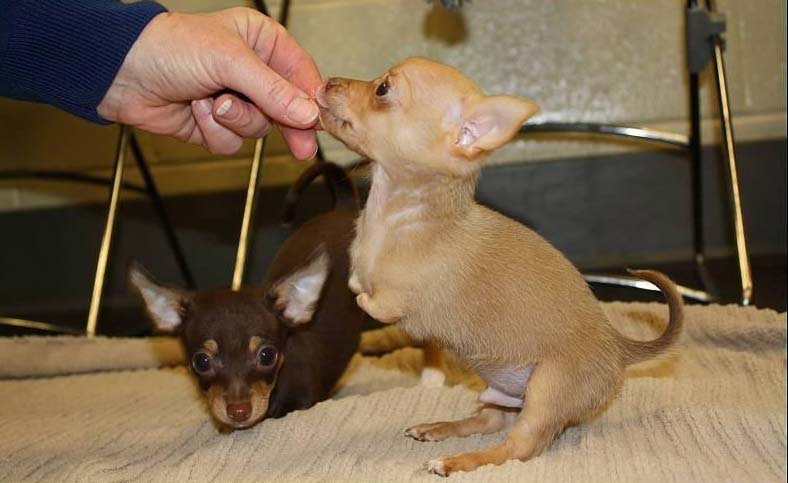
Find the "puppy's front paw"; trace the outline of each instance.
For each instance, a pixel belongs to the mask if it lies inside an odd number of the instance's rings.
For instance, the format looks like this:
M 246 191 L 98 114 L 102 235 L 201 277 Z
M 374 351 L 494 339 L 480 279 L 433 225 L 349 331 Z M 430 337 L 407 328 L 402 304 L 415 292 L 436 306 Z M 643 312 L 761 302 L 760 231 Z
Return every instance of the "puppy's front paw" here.
M 356 300 L 358 306 L 371 317 L 380 322 L 386 324 L 397 323 L 401 318 L 388 313 L 387 313 L 379 307 L 367 292 L 364 292 L 357 295 Z
M 361 293 L 363 289 L 357 276 L 355 272 L 349 277 L 348 287 L 353 293 L 357 295 Z
M 429 461 L 426 466 L 429 472 L 445 477 L 458 472 L 465 472 L 472 471 L 482 465 L 490 463 L 493 461 L 480 461 L 478 458 L 479 453 L 465 453 L 437 458 Z
M 430 388 L 441 387 L 444 385 L 446 377 L 445 373 L 441 370 L 430 367 L 427 367 L 422 370 L 421 374 L 420 383 L 421 386 Z
M 425 465 L 426 469 L 431 473 L 441 476 L 445 477 L 449 475 L 446 470 L 442 459 L 434 459 L 429 461 Z
M 368 314 L 374 318 L 375 316 L 371 312 L 371 301 L 370 303 L 371 298 L 368 293 L 364 292 L 360 293 L 356 296 L 356 302 L 359 308 L 360 308 Z
M 423 432 L 419 430 L 419 426 L 413 426 L 415 427 L 407 428 L 404 433 L 406 436 L 418 441 L 427 441 L 424 436 Z
M 434 442 L 444 440 L 449 436 L 447 423 L 440 422 L 436 423 L 430 423 L 413 426 L 405 430 L 405 435 L 421 442 Z

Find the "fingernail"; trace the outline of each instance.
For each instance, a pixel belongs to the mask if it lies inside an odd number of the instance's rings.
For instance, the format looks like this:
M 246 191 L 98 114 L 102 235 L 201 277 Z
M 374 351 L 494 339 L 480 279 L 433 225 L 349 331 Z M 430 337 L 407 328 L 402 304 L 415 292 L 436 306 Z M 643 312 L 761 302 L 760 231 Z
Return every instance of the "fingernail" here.
M 227 99 L 223 102 L 222 102 L 216 110 L 215 113 L 218 116 L 222 116 L 228 112 L 232 105 L 232 101 L 231 99 Z
M 286 115 L 291 120 L 297 123 L 306 124 L 312 123 L 318 117 L 318 109 L 314 102 L 306 98 L 297 97 L 288 106 Z
M 312 154 L 307 160 L 311 160 L 315 159 L 316 156 L 318 151 L 318 146 L 319 145 L 315 144 L 314 150 Z
M 315 98 L 319 105 L 324 108 L 328 107 L 327 103 L 325 99 L 325 91 L 326 83 L 323 83 L 316 89 L 315 94 Z
M 208 99 L 203 99 L 199 100 L 192 101 L 192 108 L 196 111 L 202 114 L 207 114 L 211 112 L 212 106 L 212 101 Z

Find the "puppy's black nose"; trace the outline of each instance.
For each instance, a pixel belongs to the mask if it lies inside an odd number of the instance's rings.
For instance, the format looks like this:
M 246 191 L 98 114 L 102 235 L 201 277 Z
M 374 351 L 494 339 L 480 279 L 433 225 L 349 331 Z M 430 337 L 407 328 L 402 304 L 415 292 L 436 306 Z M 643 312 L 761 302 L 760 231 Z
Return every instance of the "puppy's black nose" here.
M 251 414 L 252 409 L 250 402 L 245 402 L 243 403 L 228 403 L 226 407 L 227 416 L 234 421 L 239 422 L 243 422 L 247 420 Z

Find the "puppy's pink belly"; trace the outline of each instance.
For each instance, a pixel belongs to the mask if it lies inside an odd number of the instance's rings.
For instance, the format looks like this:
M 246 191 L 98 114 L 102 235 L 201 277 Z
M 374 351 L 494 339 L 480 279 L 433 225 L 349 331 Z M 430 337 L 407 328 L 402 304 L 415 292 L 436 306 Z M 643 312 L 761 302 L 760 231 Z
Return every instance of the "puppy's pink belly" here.
M 523 406 L 526 387 L 534 367 L 533 363 L 523 368 L 511 368 L 488 370 L 481 370 L 480 374 L 488 385 L 488 388 L 480 394 L 479 398 L 480 402 L 506 407 L 518 408 Z
M 479 401 L 485 403 L 504 407 L 515 408 L 520 408 L 524 405 L 524 400 L 519 398 L 510 396 L 501 392 L 493 388 L 489 387 L 479 395 Z

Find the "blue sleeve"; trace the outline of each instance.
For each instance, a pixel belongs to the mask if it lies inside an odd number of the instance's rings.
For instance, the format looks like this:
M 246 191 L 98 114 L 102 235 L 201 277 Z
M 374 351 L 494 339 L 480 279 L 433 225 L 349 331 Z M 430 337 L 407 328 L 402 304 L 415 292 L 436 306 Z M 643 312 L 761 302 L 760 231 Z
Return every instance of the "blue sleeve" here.
M 97 113 L 96 108 L 106 93 L 130 48 L 150 20 L 166 9 L 155 2 L 147 1 L 125 4 L 115 0 L 0 0 L 0 96 L 50 104 L 68 112 L 97 123 L 107 123 Z

